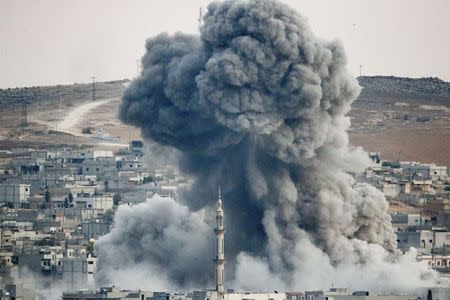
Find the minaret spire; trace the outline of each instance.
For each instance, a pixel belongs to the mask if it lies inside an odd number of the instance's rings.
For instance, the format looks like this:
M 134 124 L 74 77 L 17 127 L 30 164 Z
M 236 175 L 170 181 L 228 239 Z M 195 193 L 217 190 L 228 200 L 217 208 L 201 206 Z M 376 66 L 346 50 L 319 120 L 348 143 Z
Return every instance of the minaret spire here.
M 214 230 L 216 237 L 215 257 L 214 259 L 216 266 L 215 275 L 216 286 L 216 290 L 220 299 L 224 299 L 224 266 L 225 262 L 224 251 L 224 235 L 225 231 L 224 224 L 224 215 L 222 197 L 221 193 L 221 189 L 219 186 L 218 195 L 216 215 L 216 225 Z

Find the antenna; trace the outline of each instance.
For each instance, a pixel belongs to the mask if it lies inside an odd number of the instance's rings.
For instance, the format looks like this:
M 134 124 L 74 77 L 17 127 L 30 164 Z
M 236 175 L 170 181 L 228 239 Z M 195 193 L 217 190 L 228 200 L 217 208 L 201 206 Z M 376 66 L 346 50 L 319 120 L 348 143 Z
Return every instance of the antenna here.
M 92 78 L 92 93 L 93 101 L 97 100 L 96 99 L 95 83 L 95 79 L 96 77 L 94 76 L 90 78 Z
M 203 25 L 203 9 L 201 6 L 199 9 L 198 24 L 198 32 L 200 33 L 202 25 Z

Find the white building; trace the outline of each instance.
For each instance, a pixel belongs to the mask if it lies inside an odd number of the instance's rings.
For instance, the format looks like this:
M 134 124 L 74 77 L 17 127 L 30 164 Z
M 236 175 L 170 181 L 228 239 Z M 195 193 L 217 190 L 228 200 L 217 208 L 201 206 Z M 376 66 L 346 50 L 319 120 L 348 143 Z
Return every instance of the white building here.
M 448 170 L 447 166 L 439 166 L 435 164 L 424 164 L 413 162 L 408 162 L 406 163 L 402 163 L 402 167 L 405 175 L 408 175 L 412 179 L 417 178 L 430 179 L 434 181 L 442 180 L 446 180 L 448 176 Z
M 380 182 L 379 184 L 375 185 L 379 190 L 383 192 L 383 194 L 387 197 L 396 197 L 400 192 L 400 185 L 396 183 L 386 182 Z
M 95 195 L 87 197 L 78 197 L 74 198 L 75 204 L 74 206 L 78 208 L 85 208 L 97 210 L 105 210 L 103 211 L 111 210 L 113 207 L 113 196 L 108 194 L 104 195 Z

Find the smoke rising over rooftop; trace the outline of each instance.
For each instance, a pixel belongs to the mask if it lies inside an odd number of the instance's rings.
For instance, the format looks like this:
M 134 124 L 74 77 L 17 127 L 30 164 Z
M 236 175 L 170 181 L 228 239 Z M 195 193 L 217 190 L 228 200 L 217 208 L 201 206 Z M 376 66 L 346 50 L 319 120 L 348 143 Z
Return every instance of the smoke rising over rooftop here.
M 141 128 L 144 136 L 162 145 L 179 150 L 179 168 L 195 180 L 190 188 L 179 193 L 180 203 L 161 203 L 153 199 L 138 208 L 119 209 L 114 231 L 98 241 L 100 275 L 103 280 L 115 280 L 112 270 L 119 275 L 124 265 L 138 264 L 156 272 L 169 283 L 182 287 L 207 285 L 212 267 L 212 249 L 208 244 L 210 226 L 207 211 L 213 207 L 217 186 L 223 186 L 227 233 L 226 254 L 229 280 L 236 286 L 286 288 L 298 287 L 317 288 L 334 282 L 364 288 L 385 284 L 385 288 L 407 289 L 434 280 L 435 275 L 413 262 L 413 255 L 403 256 L 396 249 L 396 240 L 383 194 L 370 185 L 357 183 L 351 174 L 363 170 L 369 163 L 366 153 L 349 145 L 346 131 L 351 124 L 346 114 L 361 88 L 346 70 L 346 59 L 342 45 L 338 41 L 327 42 L 315 37 L 303 18 L 284 4 L 268 0 L 214 2 L 208 6 L 200 36 L 162 34 L 147 40 L 142 73 L 125 91 L 119 117 L 125 122 Z M 410 271 L 407 282 L 397 274 L 406 267 Z M 176 259 L 169 261 L 164 256 L 169 254 Z

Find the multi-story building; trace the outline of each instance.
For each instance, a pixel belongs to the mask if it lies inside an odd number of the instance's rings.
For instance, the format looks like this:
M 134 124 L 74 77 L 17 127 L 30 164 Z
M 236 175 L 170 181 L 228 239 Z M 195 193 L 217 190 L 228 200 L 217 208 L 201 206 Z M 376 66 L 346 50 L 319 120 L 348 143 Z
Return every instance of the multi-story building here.
M 27 199 L 30 195 L 30 191 L 31 187 L 29 184 L 21 183 L 5 183 L 0 185 L 0 202 L 7 203 L 12 203 L 15 208 L 20 208 L 23 203 L 27 202 Z
M 64 256 L 64 252 L 62 248 L 60 247 L 45 247 L 40 250 L 41 258 L 41 270 L 44 272 L 61 272 L 62 270 L 62 261 Z

